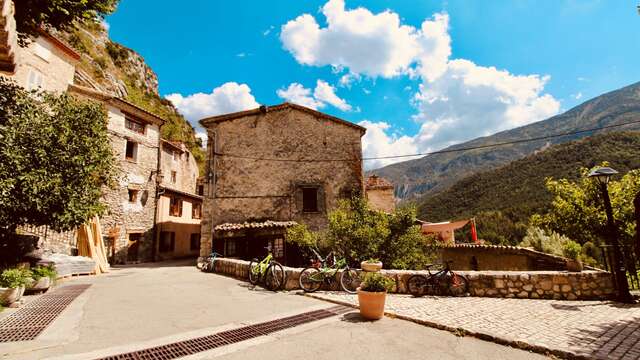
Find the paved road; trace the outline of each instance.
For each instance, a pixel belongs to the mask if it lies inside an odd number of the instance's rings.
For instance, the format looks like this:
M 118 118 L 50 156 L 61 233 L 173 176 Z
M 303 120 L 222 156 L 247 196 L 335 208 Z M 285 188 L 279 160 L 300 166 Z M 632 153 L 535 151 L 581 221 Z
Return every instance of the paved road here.
M 39 359 L 61 357 L 84 359 L 126 352 L 204 335 L 249 324 L 331 306 L 326 302 L 290 293 L 272 293 L 259 288 L 251 289 L 243 282 L 223 276 L 200 273 L 190 263 L 174 262 L 159 265 L 117 268 L 107 275 L 72 279 L 69 283 L 92 283 L 91 287 L 74 301 L 35 341 L 0 344 L 1 359 Z M 541 356 L 471 338 L 460 338 L 451 334 L 401 320 L 386 318 L 378 322 L 361 322 L 356 312 L 343 316 L 337 316 L 281 332 L 191 356 L 194 358 L 210 358 L 220 356 L 239 359 L 260 354 L 260 358 L 309 357 L 316 359 L 334 359 L 339 357 L 377 359 L 397 358 L 400 353 L 402 358 L 535 359 Z M 1 316 L 9 314 L 10 309 Z
M 453 329 L 463 329 L 471 333 L 486 335 L 512 343 L 518 342 L 553 351 L 558 351 L 565 355 L 602 359 L 640 359 L 640 305 L 629 305 L 608 301 L 568 301 L 467 297 L 452 298 L 440 297 L 415 298 L 408 295 L 392 295 L 387 298 L 386 310 L 398 316 Z M 313 295 L 329 300 L 357 305 L 356 296 L 338 292 L 324 292 Z

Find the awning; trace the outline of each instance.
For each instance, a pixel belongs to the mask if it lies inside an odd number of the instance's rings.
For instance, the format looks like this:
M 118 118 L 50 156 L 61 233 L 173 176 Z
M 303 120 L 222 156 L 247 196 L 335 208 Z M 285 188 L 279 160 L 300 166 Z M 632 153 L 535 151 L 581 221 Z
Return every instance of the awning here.
M 451 231 L 456 230 L 463 227 L 468 224 L 470 220 L 460 220 L 462 221 L 451 222 L 429 223 L 424 223 L 421 228 L 423 233 L 439 233 L 447 231 Z
M 286 228 L 294 226 L 298 224 L 297 222 L 293 221 L 274 221 L 269 220 L 261 222 L 255 222 L 233 223 L 226 223 L 215 226 L 214 231 L 227 231 L 249 229 L 277 228 Z

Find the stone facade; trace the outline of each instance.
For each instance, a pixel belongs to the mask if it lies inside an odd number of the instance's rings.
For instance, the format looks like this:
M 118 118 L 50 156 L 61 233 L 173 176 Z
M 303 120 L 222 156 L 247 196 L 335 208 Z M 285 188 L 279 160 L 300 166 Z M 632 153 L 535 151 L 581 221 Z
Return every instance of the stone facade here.
M 391 213 L 395 210 L 396 202 L 394 195 L 394 188 L 392 184 L 386 180 L 375 175 L 371 175 L 366 179 L 365 184 L 366 197 L 369 204 L 372 208 L 389 213 Z
M 200 221 L 202 214 L 202 197 L 196 194 L 199 169 L 194 157 L 182 143 L 161 140 L 160 165 L 159 171 L 163 174 L 160 185 L 160 193 L 157 206 L 156 235 L 156 259 L 160 260 L 184 257 L 198 257 L 200 248 Z
M 524 271 L 520 272 L 506 271 L 463 271 L 458 273 L 465 275 L 469 281 L 469 295 L 480 297 L 515 298 L 569 300 L 601 300 L 608 299 L 615 293 L 610 273 L 602 271 L 585 271 L 577 273 L 562 271 Z M 249 262 L 240 260 L 220 258 L 215 263 L 215 272 L 246 280 L 248 279 Z M 426 271 L 404 270 L 382 270 L 381 273 L 393 280 L 396 284 L 391 292 L 403 294 L 407 292 L 407 283 L 409 278 L 416 274 L 426 274 Z M 301 268 L 284 267 L 286 276 L 285 290 L 294 290 L 299 289 L 298 281 Z M 324 290 L 339 290 L 336 281 L 334 287 Z
M 212 230 L 216 225 L 226 223 L 240 223 L 253 220 L 295 221 L 306 224 L 312 229 L 322 229 L 327 223 L 327 212 L 337 205 L 338 200 L 363 191 L 363 174 L 361 158 L 361 138 L 366 129 L 345 121 L 301 106 L 286 103 L 281 105 L 214 117 L 200 121 L 208 131 L 207 152 L 207 171 L 202 228 L 202 244 L 200 254 L 203 258 L 210 253 L 214 240 Z M 216 249 L 224 250 L 223 246 L 216 244 Z
M 39 37 L 34 40 L 26 47 L 17 47 L 15 56 L 17 65 L 14 72 L 9 75 L 17 84 L 29 90 L 38 88 L 49 91 L 58 92 L 65 92 L 73 81 L 75 72 L 75 68 L 81 56 L 60 40 L 47 33 L 43 32 Z
M 480 245 L 469 244 L 457 244 L 440 247 L 442 261 L 452 261 L 451 268 L 457 270 L 480 270 L 523 271 L 556 270 L 566 270 L 566 259 L 527 248 L 508 246 Z

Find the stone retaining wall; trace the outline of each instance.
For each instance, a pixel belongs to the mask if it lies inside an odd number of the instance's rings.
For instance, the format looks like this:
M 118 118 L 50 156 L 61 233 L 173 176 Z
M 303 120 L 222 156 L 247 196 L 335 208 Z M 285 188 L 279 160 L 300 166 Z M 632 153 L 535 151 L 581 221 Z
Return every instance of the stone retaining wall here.
M 564 271 L 459 271 L 469 279 L 469 292 L 471 296 L 488 297 L 523 298 L 567 300 L 598 300 L 607 299 L 615 292 L 609 272 L 588 270 L 578 273 L 572 273 Z M 249 262 L 235 259 L 216 259 L 215 272 L 246 280 L 248 279 Z M 382 273 L 394 280 L 397 284 L 391 292 L 398 293 L 407 293 L 407 281 L 413 274 L 426 274 L 426 271 L 402 270 L 382 270 Z M 298 281 L 301 268 L 284 267 L 286 274 L 286 281 L 285 290 L 294 290 L 299 289 Z M 339 290 L 336 281 L 333 288 L 326 290 Z

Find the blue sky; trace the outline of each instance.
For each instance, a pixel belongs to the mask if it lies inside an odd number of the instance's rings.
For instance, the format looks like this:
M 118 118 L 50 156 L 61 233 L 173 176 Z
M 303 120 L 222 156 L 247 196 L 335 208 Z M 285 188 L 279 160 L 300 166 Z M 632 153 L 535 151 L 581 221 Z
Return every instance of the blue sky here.
M 260 104 L 275 105 L 286 100 L 300 103 L 365 126 L 369 129 L 363 143 L 365 156 L 396 155 L 437 149 L 455 143 L 546 118 L 600 94 L 640 80 L 640 21 L 635 2 L 582 0 L 436 1 L 398 0 L 392 1 L 362 1 L 340 0 L 314 1 L 175 1 L 156 0 L 152 6 L 143 1 L 121 0 L 118 10 L 107 19 L 112 39 L 138 51 L 159 76 L 161 95 L 169 97 L 194 125 L 200 117 L 241 110 Z M 384 165 L 388 160 L 368 163 L 369 168 Z

